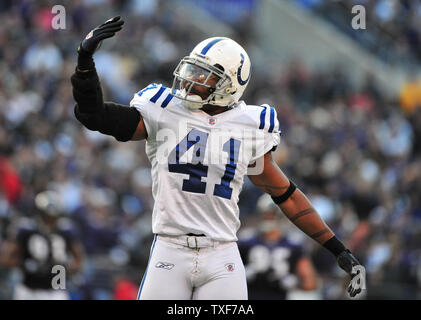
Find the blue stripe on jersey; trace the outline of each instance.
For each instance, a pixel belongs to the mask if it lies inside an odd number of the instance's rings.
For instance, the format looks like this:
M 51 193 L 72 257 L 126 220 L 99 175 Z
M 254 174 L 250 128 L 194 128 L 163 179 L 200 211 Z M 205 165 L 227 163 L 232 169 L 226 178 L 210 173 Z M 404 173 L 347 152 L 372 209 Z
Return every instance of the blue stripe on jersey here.
M 172 99 L 174 97 L 170 92 L 170 95 L 169 93 L 163 102 L 162 101 L 161 108 L 165 108 Z
M 270 126 L 268 132 L 272 133 L 274 129 L 275 121 L 275 111 L 273 107 L 270 107 Z
M 159 86 L 155 83 L 153 83 L 151 84 L 137 93 L 138 96 L 142 96 L 142 95 L 145 91 L 157 88 Z
M 262 112 L 261 110 L 260 119 L 260 124 L 259 129 L 264 129 L 265 125 L 266 109 L 266 107 L 262 106 L 263 108 Z
M 148 269 L 152 255 L 155 245 L 157 238 L 157 234 L 156 236 L 155 234 L 154 239 L 150 253 L 148 262 L 148 266 L 146 268 L 145 273 L 142 280 L 138 294 L 137 299 L 138 301 L 140 298 L 140 297 L 142 290 L 146 277 L 148 270 Z
M 166 88 L 165 86 L 161 86 L 161 87 L 155 95 L 151 98 L 150 97 L 150 101 L 155 103 L 160 97 L 162 95 Z
M 205 55 L 213 45 L 222 40 L 224 39 L 222 38 L 219 38 L 215 39 L 210 42 L 202 49 L 201 54 Z

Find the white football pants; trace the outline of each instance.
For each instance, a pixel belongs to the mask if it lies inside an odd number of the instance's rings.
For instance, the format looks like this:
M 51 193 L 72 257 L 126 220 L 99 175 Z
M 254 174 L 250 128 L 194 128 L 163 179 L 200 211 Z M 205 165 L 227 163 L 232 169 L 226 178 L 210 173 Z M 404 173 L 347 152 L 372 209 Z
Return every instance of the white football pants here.
M 151 250 L 148 264 L 139 289 L 138 296 L 139 300 L 243 300 L 247 300 L 247 286 L 244 266 L 239 253 L 237 242 L 218 242 L 206 237 L 186 236 L 171 236 L 155 235 Z

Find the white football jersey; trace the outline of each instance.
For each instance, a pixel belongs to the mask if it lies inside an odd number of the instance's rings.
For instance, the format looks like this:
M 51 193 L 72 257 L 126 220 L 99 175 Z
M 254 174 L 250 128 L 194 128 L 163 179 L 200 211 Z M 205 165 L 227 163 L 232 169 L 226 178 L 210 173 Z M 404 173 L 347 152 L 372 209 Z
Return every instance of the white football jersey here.
M 202 234 L 219 241 L 237 241 L 236 234 L 240 226 L 238 201 L 245 175 L 258 174 L 263 170 L 263 155 L 279 144 L 281 132 L 275 109 L 267 105 L 258 106 L 247 105 L 242 101 L 234 108 L 219 114 L 212 116 L 200 110 L 192 111 L 182 105 L 181 101 L 171 94 L 171 89 L 159 84 L 151 84 L 134 95 L 129 105 L 134 107 L 141 113 L 148 135 L 146 142 L 146 153 L 151 163 L 152 189 L 155 202 L 152 217 L 152 233 L 169 235 Z

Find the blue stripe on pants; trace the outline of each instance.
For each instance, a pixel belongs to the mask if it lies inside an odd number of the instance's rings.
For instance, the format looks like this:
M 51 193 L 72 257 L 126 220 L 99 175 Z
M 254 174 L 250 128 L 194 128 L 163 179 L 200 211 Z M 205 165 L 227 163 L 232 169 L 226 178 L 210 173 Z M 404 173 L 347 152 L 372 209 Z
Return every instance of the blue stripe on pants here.
M 157 239 L 157 235 L 155 235 L 150 254 L 147 269 L 146 267 L 145 273 L 142 280 L 138 294 L 137 299 L 138 301 L 140 298 L 141 292 L 145 281 L 148 270 L 149 265 L 151 258 L 155 245 Z

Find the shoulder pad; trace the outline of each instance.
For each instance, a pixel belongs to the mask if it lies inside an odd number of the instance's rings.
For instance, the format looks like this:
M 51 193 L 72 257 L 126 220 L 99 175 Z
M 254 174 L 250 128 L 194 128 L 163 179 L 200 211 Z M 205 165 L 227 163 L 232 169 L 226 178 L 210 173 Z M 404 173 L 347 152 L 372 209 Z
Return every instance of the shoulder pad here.
M 137 102 L 150 102 L 160 106 L 161 108 L 165 108 L 172 99 L 174 97 L 171 93 L 171 89 L 161 84 L 152 83 L 143 89 L 136 93 L 131 103 L 131 105 Z
M 264 104 L 259 106 L 255 105 L 245 105 L 244 109 L 246 114 L 252 119 L 253 125 L 257 129 L 270 133 L 281 133 L 280 124 L 277 118 L 277 113 L 274 107 L 268 105 L 268 104 Z
M 274 107 L 267 105 L 269 104 L 264 104 L 259 107 L 261 108 L 259 118 L 259 129 L 264 130 L 270 133 L 281 133 L 280 124 L 277 118 L 277 113 Z

